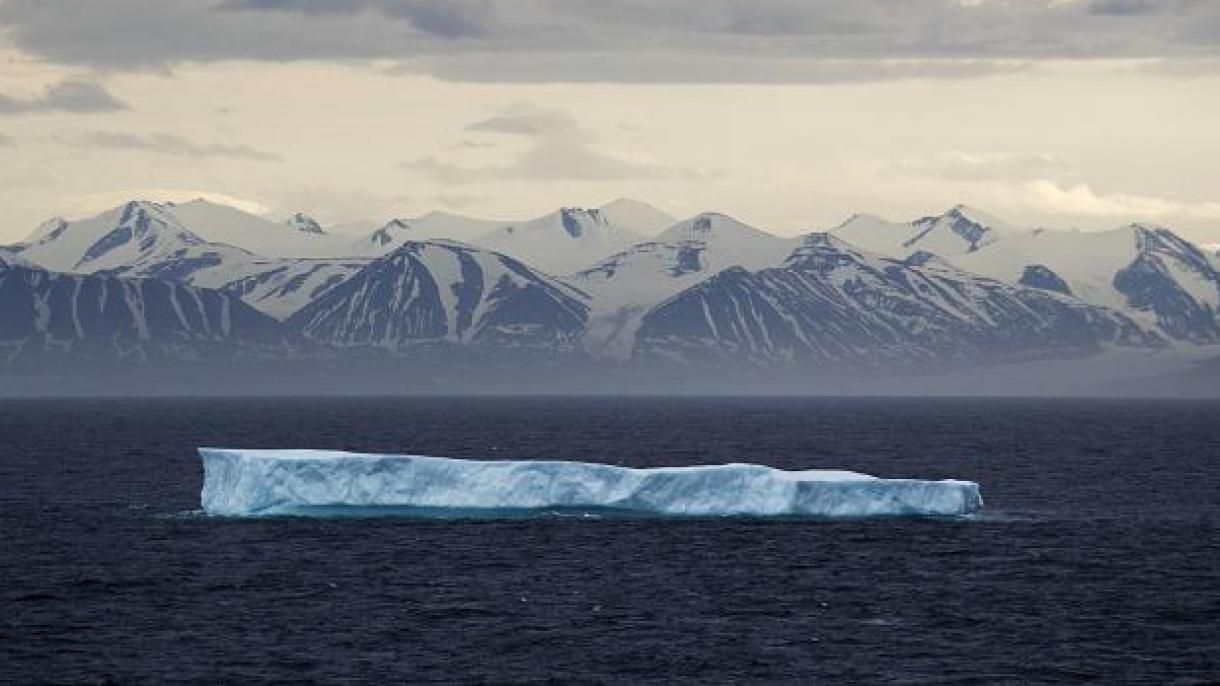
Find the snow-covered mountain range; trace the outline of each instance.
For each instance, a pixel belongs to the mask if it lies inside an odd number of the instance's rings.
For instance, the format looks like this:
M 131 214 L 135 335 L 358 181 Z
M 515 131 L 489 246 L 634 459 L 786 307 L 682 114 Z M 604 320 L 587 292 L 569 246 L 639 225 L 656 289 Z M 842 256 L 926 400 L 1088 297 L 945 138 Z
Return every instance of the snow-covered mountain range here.
M 784 238 L 719 213 L 704 213 L 679 221 L 639 201 L 618 200 L 598 208 L 563 208 L 526 221 L 480 220 L 437 212 L 338 230 L 299 212 L 278 222 L 202 199 L 184 203 L 130 202 L 88 218 L 46 221 L 23 243 L 0 247 L 0 346 L 54 349 L 79 312 L 105 312 L 109 328 L 71 328 L 72 348 L 145 346 L 159 355 L 197 356 L 191 347 L 221 331 L 235 349 L 271 350 L 268 340 L 299 340 L 338 358 L 365 350 L 401 355 L 424 344 L 496 354 L 540 353 L 613 370 L 637 362 L 694 367 L 707 363 L 763 368 L 887 367 L 909 365 L 974 365 L 1089 356 L 1112 350 L 1220 352 L 1220 257 L 1162 227 L 1139 223 L 1095 233 L 1021 227 L 964 205 L 904 223 L 858 214 L 828 231 Z M 114 307 L 117 300 L 170 325 L 169 345 Z M 186 314 L 197 300 L 219 310 L 197 322 Z
M 758 269 L 779 265 L 797 244 L 795 239 L 781 238 L 747 225 L 723 214 L 704 213 L 675 224 L 652 240 L 638 243 L 570 276 L 569 281 L 592 296 L 592 310 L 586 344 L 591 354 L 622 360 L 630 357 L 634 348 L 636 331 L 644 315 L 654 306 L 726 268 L 735 267 Z
M 588 311 L 584 294 L 505 255 L 453 242 L 411 242 L 374 261 L 297 312 L 287 323 L 313 340 L 344 347 L 359 346 L 392 349 L 404 348 L 423 341 L 459 345 L 570 350 L 578 346 Z
M 1036 230 L 1015 235 L 969 254 L 951 258 L 962 268 L 999 279 L 1063 292 L 1090 303 L 1122 310 L 1178 340 L 1213 343 L 1220 342 L 1220 272 L 1213 257 L 1166 228 L 1143 224 L 1133 224 L 1108 231 L 1087 233 L 1072 231 Z
M 488 248 L 513 255 L 553 274 L 566 274 L 588 265 L 590 255 L 605 255 L 621 250 L 644 237 L 612 224 L 607 214 L 598 209 L 563 208 L 557 211 L 530 221 L 504 225 L 479 238 L 475 242 Z
M 752 272 L 740 267 L 728 268 L 656 307 L 645 316 L 637 336 L 637 354 L 687 360 L 748 360 L 763 367 L 777 363 L 788 365 L 975 362 L 1098 352 L 1103 345 L 1154 347 L 1160 344 L 1159 336 L 1116 310 L 1087 304 L 1058 293 L 1005 283 L 965 272 L 925 251 L 901 261 L 861 251 L 827 233 L 808 235 L 781 266 Z
M 996 217 L 964 205 L 958 205 L 940 215 L 928 216 L 908 222 L 892 222 L 873 215 L 857 214 L 828 232 L 848 243 L 872 252 L 901 259 L 918 250 L 929 252 L 946 258 L 976 251 L 999 240 L 1002 236 L 1020 233 L 1017 228 Z
M 279 358 L 292 354 L 299 336 L 271 318 L 253 309 L 234 296 L 214 290 L 196 288 L 158 279 L 127 279 L 108 276 L 58 273 L 12 264 L 0 257 L 0 366 L 21 367 L 48 361 L 59 365 L 65 358 L 102 364 L 167 360 L 205 360 L 211 358 L 256 357 Z

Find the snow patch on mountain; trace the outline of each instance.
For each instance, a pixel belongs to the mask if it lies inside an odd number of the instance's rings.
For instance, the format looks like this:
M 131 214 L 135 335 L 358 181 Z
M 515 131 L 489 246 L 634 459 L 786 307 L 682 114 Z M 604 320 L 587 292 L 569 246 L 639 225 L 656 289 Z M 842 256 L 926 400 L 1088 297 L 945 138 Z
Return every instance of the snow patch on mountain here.
M 391 252 L 410 240 L 414 240 L 418 232 L 409 220 L 395 218 L 390 220 L 375 230 L 353 242 L 352 253 L 358 255 L 379 256 Z
M 646 237 L 656 236 L 679 221 L 670 215 L 647 203 L 629 198 L 619 198 L 598 208 L 608 219 L 611 223 L 628 231 Z
M 624 359 L 630 356 L 642 317 L 651 307 L 725 268 L 736 266 L 754 269 L 780 265 L 800 239 L 781 238 L 755 228 L 723 214 L 704 213 L 675 224 L 651 241 L 637 244 L 569 277 L 568 281 L 592 296 L 592 310 L 586 344 L 587 351 L 598 357 Z
M 321 224 L 311 217 L 302 213 L 298 212 L 293 214 L 284 221 L 284 224 L 293 229 L 301 232 L 313 234 L 325 234 Z
M 664 302 L 646 314 L 637 337 L 635 354 L 656 359 L 711 362 L 732 360 L 758 366 L 795 365 L 975 362 L 1093 353 L 1107 345 L 1156 347 L 1161 339 L 1119 312 L 1085 304 L 1066 295 L 1019 287 L 964 272 L 925 251 L 903 261 L 862 252 L 829 234 L 810 234 L 781 267 L 752 272 L 739 268 L 729 268 Z
M 999 218 L 964 205 L 958 205 L 941 214 L 924 217 L 910 222 L 892 222 L 873 215 L 857 214 L 829 232 L 835 236 L 871 252 L 903 260 L 918 249 L 946 257 L 972 252 L 997 241 L 1001 236 L 1021 232 L 1018 228 Z
M 639 241 L 641 236 L 615 225 L 600 209 L 585 209 L 568 207 L 525 222 L 508 224 L 497 228 L 473 241 L 476 245 L 512 255 L 551 274 L 567 274 L 588 265 L 591 261 L 618 251 Z
M 393 218 L 369 231 L 362 231 L 360 238 L 350 243 L 350 254 L 375 257 L 387 254 L 412 241 L 443 240 L 471 243 L 502 226 L 504 222 L 471 218 L 444 212 L 434 211 L 415 218 Z
M 53 271 L 89 273 L 121 268 L 142 261 L 154 260 L 161 256 L 171 255 L 180 250 L 205 244 L 205 240 L 185 227 L 164 205 L 143 201 L 133 201 L 91 217 L 75 221 L 54 219 L 41 225 L 28 241 L 17 246 L 25 260 Z
M 317 257 L 346 256 L 350 239 L 321 232 L 302 230 L 301 226 L 275 222 L 235 208 L 202 200 L 196 200 L 185 203 L 167 204 L 165 209 L 199 237 L 209 242 L 228 244 L 265 257 Z M 312 219 L 305 217 L 306 221 L 316 224 Z
M 127 279 L 98 275 L 66 274 L 25 267 L 0 266 L 0 366 L 34 364 L 67 354 L 101 362 L 125 360 L 140 362 L 156 359 L 197 359 L 213 354 L 245 351 L 282 355 L 288 353 L 292 337 L 278 323 L 228 294 L 154 279 Z
M 1214 260 L 1198 248 L 1163 227 L 1144 224 L 1133 224 L 1108 231 L 1094 232 L 1039 230 L 1014 236 L 975 252 L 953 258 L 953 262 L 964 269 L 1008 281 L 1018 281 L 1029 266 L 1040 265 L 1057 275 L 1074 295 L 1084 301 L 1121 310 L 1151 325 L 1158 326 L 1173 338 L 1203 342 L 1220 342 L 1220 273 Z
M 243 265 L 241 270 L 229 269 L 215 285 L 225 291 L 239 296 L 246 303 L 282 322 L 336 286 L 342 283 L 368 264 L 369 259 L 353 258 L 302 258 L 298 259 L 258 260 Z
M 363 346 L 396 349 L 426 340 L 460 345 L 494 345 L 508 348 L 538 348 L 559 351 L 570 350 L 578 341 L 587 317 L 586 295 L 505 255 L 453 242 L 409 242 L 387 256 L 374 261 L 294 314 L 288 322 L 311 339 L 341 346 Z

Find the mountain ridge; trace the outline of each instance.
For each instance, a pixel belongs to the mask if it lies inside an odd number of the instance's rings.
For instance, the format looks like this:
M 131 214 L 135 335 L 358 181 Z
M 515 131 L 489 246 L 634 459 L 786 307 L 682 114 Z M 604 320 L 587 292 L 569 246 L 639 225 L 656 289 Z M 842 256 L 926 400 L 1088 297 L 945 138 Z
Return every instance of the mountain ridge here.
M 85 219 L 45 221 L 27 242 L 0 248 L 0 269 L 27 268 L 77 288 L 77 276 L 107 280 L 109 292 L 128 294 L 145 287 L 154 302 L 221 298 L 249 306 L 285 336 L 298 338 L 340 366 L 384 354 L 400 363 L 423 349 L 476 352 L 484 360 L 548 359 L 609 374 L 611 370 L 662 364 L 678 369 L 825 369 L 832 366 L 864 370 L 917 365 L 990 365 L 1104 354 L 1109 349 L 1220 352 L 1220 259 L 1164 227 L 1137 223 L 1094 233 L 1021 228 L 964 204 L 902 224 L 859 214 L 833 230 L 785 238 L 718 212 L 703 212 L 672 223 L 649 238 L 616 226 L 607 209 L 564 207 L 526 222 L 495 223 L 491 233 L 466 241 L 418 238 L 424 233 L 483 230 L 438 212 L 415 219 L 395 218 L 365 236 L 313 232 L 307 216 L 284 225 L 199 200 L 181 204 L 132 201 Z M 263 254 L 216 239 L 233 236 L 246 245 L 265 243 L 280 255 Z M 50 309 L 72 311 L 71 300 L 56 295 Z M 641 210 L 633 200 L 607 204 L 623 211 Z M 881 243 L 882 253 L 857 244 L 851 238 Z M 283 257 L 326 249 L 332 256 Z M 187 335 L 184 349 L 203 344 Z M 62 311 L 39 316 L 63 319 Z

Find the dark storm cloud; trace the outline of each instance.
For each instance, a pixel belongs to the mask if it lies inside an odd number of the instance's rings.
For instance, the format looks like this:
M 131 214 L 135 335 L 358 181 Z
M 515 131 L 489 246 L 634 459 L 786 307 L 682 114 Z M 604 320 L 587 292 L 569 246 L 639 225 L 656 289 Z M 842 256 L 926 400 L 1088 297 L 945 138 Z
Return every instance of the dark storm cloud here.
M 831 82 L 918 78 L 957 78 L 990 74 L 984 61 L 1116 57 L 1205 57 L 1220 54 L 1220 0 L 781 0 L 209 0 L 109 0 L 105 3 L 68 0 L 0 0 L 0 21 L 8 40 L 24 51 L 55 62 L 110 68 L 161 67 L 189 61 L 382 58 L 447 79 L 520 81 Z M 851 62 L 901 60 L 906 66 L 869 69 Z M 827 59 L 844 62 L 832 67 L 808 66 Z M 614 66 L 624 60 L 631 69 Z
M 1090 13 L 1098 15 L 1125 16 L 1134 16 L 1154 14 L 1177 8 L 1181 3 L 1176 0 L 1094 0 L 1089 7 Z
M 952 60 L 901 60 L 765 58 L 737 59 L 720 55 L 701 57 L 696 64 L 682 55 L 633 53 L 533 54 L 512 53 L 499 55 L 485 54 L 457 55 L 440 59 L 404 62 L 390 69 L 390 73 L 403 72 L 427 73 L 446 81 L 463 82 L 638 83 L 667 83 L 688 82 L 730 84 L 764 83 L 769 84 L 842 84 L 905 80 L 945 80 L 978 78 L 1029 70 L 1033 65 L 1032 61 Z
M 143 135 L 102 131 L 83 131 L 54 137 L 55 142 L 81 148 L 112 150 L 127 150 L 198 159 L 211 158 L 225 158 L 261 162 L 281 161 L 279 156 L 243 145 L 214 143 L 199 144 L 174 134 L 158 133 Z
M 101 86 L 93 82 L 71 79 L 67 79 L 47 87 L 45 91 L 39 95 L 31 97 L 17 97 L 0 93 L 0 114 L 17 114 L 55 112 L 90 113 L 95 112 L 109 112 L 128 109 L 127 105 L 109 93 Z
M 270 11 L 311 15 L 348 15 L 365 12 L 376 13 L 390 19 L 404 19 L 422 33 L 449 39 L 486 35 L 495 8 L 490 0 L 396 0 L 377 2 L 367 0 L 225 0 L 216 6 L 223 10 Z

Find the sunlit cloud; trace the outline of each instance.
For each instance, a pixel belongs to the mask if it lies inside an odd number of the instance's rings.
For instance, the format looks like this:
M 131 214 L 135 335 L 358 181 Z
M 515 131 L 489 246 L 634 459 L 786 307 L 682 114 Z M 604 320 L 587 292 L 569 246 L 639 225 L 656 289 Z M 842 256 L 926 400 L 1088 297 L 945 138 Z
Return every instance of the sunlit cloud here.
M 77 195 L 67 199 L 61 215 L 69 219 L 85 217 L 134 199 L 139 199 L 154 202 L 186 202 L 199 199 L 230 206 L 253 214 L 266 215 L 270 210 L 266 205 L 253 200 L 219 192 L 204 190 L 153 188 L 124 188 Z
M 1047 180 L 1034 180 L 1023 185 L 1022 190 L 1023 199 L 1033 207 L 1049 213 L 1074 216 L 1111 217 L 1126 219 L 1161 219 L 1175 217 L 1186 217 L 1198 219 L 1220 219 L 1220 201 L 1185 201 L 1161 197 L 1120 193 L 1098 193 L 1089 184 L 1081 183 L 1066 186 Z

